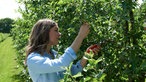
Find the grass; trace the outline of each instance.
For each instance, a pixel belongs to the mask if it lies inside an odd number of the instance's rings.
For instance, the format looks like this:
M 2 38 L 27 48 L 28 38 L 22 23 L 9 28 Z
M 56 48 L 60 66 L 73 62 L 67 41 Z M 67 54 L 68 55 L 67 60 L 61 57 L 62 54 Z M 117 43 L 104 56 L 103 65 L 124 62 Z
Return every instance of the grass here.
M 9 35 L 8 33 L 1 33 L 0 31 L 0 42 L 4 41 Z
M 15 62 L 16 56 L 16 50 L 13 48 L 12 39 L 13 38 L 9 37 L 7 38 L 2 42 L 0 42 L 0 82 L 16 82 L 18 81 L 14 81 L 12 78 L 12 76 L 18 73 L 19 71 L 20 70 L 15 68 L 17 65 L 16 60 Z

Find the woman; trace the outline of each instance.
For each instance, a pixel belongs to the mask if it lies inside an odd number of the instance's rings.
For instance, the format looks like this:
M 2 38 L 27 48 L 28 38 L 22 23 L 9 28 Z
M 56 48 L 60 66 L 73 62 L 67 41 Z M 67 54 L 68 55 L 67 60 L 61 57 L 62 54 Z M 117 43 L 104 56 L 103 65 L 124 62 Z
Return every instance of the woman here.
M 57 53 L 55 50 L 51 49 L 51 47 L 58 44 L 58 40 L 60 39 L 61 34 L 58 30 L 58 26 L 57 23 L 52 20 L 48 19 L 41 19 L 36 23 L 32 29 L 29 40 L 29 44 L 28 44 L 26 52 L 27 54 L 26 62 L 30 76 L 33 81 L 34 82 L 57 82 L 61 79 L 63 78 L 65 70 L 64 67 L 68 67 L 72 61 L 76 59 L 77 58 L 76 54 L 79 49 L 84 38 L 88 35 L 89 31 L 89 25 L 88 23 L 84 23 L 80 28 L 79 32 L 72 44 L 66 49 L 63 55 L 56 59 Z M 74 65 L 72 65 L 71 70 L 71 74 L 74 75 L 82 71 L 82 69 L 86 64 L 87 60 L 84 58 L 83 58 Z M 96 52 L 99 50 L 95 49 L 94 48 L 94 52 Z

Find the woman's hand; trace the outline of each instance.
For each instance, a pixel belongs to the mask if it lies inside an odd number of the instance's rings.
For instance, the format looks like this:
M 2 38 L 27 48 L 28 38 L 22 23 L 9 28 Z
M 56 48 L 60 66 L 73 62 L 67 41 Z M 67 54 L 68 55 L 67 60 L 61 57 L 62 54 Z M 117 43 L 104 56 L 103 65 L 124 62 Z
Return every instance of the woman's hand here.
M 89 33 L 89 24 L 88 23 L 84 23 L 80 28 L 80 30 L 78 34 L 78 36 L 84 39 Z
M 91 58 L 92 56 L 88 56 L 88 55 L 96 55 L 100 51 L 101 47 L 100 45 L 95 44 L 88 47 L 86 50 L 85 54 L 81 60 L 81 65 L 82 67 L 85 67 L 86 63 L 87 63 L 88 57 L 90 57 Z M 93 54 L 89 54 L 93 52 Z M 87 57 L 88 56 L 88 57 Z
M 90 46 L 86 49 L 86 53 L 88 53 L 93 52 L 95 55 L 100 51 L 101 47 L 100 45 L 96 44 Z
M 75 52 L 76 54 L 77 52 L 78 51 L 80 47 L 82 42 L 87 35 L 88 35 L 89 31 L 89 24 L 88 23 L 84 23 L 80 28 L 79 32 L 77 36 L 71 45 L 71 46 Z

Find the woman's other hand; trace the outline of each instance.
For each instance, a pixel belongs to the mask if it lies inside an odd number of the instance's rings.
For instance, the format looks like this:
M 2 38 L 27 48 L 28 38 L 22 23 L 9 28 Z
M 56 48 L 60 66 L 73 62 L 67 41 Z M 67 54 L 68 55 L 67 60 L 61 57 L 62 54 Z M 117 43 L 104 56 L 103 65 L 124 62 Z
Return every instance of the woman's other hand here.
M 81 60 L 81 66 L 84 67 L 85 67 L 85 66 L 87 62 L 87 60 L 91 58 L 95 55 L 100 51 L 101 47 L 100 45 L 95 44 L 93 45 L 92 45 L 87 48 L 85 53 L 82 59 Z M 93 54 L 89 54 L 92 53 L 93 52 Z
M 90 27 L 88 23 L 84 23 L 80 28 L 78 35 L 80 37 L 84 39 L 89 33 L 90 30 L 89 29 Z
M 86 53 L 94 52 L 92 53 L 96 54 L 100 51 L 101 47 L 100 45 L 96 44 L 90 46 L 86 49 Z

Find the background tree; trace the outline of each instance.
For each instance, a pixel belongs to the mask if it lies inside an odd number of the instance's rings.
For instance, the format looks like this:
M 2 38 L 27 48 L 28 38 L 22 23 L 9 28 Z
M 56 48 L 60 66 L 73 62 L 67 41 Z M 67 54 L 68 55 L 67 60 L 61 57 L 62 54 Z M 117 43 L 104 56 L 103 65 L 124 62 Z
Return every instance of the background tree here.
M 13 26 L 12 25 L 14 21 L 13 19 L 9 18 L 2 18 L 4 19 L 0 19 L 0 32 L 6 33 L 10 33 L 10 29 L 11 30 Z

